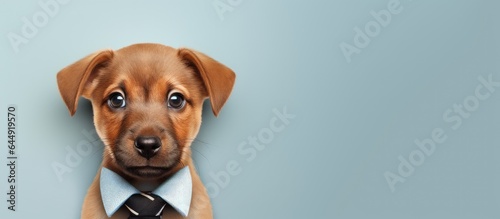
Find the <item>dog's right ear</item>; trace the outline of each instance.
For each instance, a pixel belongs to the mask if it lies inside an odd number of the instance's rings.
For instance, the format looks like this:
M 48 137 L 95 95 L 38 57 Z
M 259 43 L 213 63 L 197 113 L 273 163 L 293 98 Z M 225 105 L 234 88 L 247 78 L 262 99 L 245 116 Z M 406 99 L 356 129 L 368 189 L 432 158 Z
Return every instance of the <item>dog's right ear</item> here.
M 183 48 L 178 50 L 178 54 L 182 59 L 186 60 L 194 65 L 201 76 L 204 84 L 209 96 L 213 112 L 216 117 L 225 103 L 228 99 L 234 85 L 236 76 L 231 69 L 208 56 L 204 54 L 190 49 Z
M 59 72 L 57 76 L 58 87 L 61 95 L 72 117 L 76 111 L 78 104 L 78 100 L 81 95 L 85 93 L 85 89 L 96 76 L 97 71 L 103 64 L 112 59 L 113 55 L 114 54 L 112 50 L 106 50 L 91 54 L 76 62 L 66 67 Z

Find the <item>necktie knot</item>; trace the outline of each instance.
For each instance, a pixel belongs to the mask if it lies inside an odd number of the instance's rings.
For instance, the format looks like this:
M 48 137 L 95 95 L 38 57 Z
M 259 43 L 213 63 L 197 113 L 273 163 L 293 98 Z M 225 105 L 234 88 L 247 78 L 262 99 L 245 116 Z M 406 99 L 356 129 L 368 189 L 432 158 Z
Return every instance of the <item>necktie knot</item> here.
M 129 219 L 161 219 L 162 212 L 165 207 L 167 203 L 160 197 L 154 194 L 150 193 L 140 193 L 132 195 L 125 203 L 125 207 L 130 211 Z

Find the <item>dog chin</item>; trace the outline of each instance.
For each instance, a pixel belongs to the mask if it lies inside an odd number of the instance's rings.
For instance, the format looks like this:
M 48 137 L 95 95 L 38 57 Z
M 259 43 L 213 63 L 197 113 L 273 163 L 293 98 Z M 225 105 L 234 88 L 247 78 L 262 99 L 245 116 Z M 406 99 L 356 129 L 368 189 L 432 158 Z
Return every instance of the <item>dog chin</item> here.
M 130 174 L 139 178 L 159 178 L 166 175 L 168 173 L 174 168 L 172 167 L 165 167 L 145 166 L 134 166 L 130 167 L 125 168 Z

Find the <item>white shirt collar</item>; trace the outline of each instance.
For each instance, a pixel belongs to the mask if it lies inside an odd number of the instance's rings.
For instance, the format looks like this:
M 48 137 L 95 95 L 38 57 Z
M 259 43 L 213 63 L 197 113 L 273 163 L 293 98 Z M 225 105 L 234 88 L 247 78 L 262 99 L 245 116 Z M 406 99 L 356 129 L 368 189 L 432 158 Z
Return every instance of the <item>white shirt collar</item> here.
M 189 168 L 186 166 L 173 175 L 151 193 L 155 194 L 159 196 L 168 203 L 182 215 L 185 217 L 188 215 L 192 196 L 192 180 Z M 100 182 L 100 188 L 102 200 L 107 216 L 110 217 L 125 203 L 130 196 L 141 192 L 116 173 L 104 167 L 101 169 Z

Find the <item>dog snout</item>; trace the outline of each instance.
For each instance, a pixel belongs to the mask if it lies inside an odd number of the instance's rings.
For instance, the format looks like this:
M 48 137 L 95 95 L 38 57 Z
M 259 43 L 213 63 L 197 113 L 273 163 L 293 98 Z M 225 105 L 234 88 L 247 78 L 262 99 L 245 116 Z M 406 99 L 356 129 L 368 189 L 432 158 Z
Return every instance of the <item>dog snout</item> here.
M 140 136 L 135 139 L 134 146 L 135 144 L 135 148 L 139 153 L 139 154 L 147 159 L 154 157 L 159 150 L 161 146 L 161 139 L 155 136 Z

